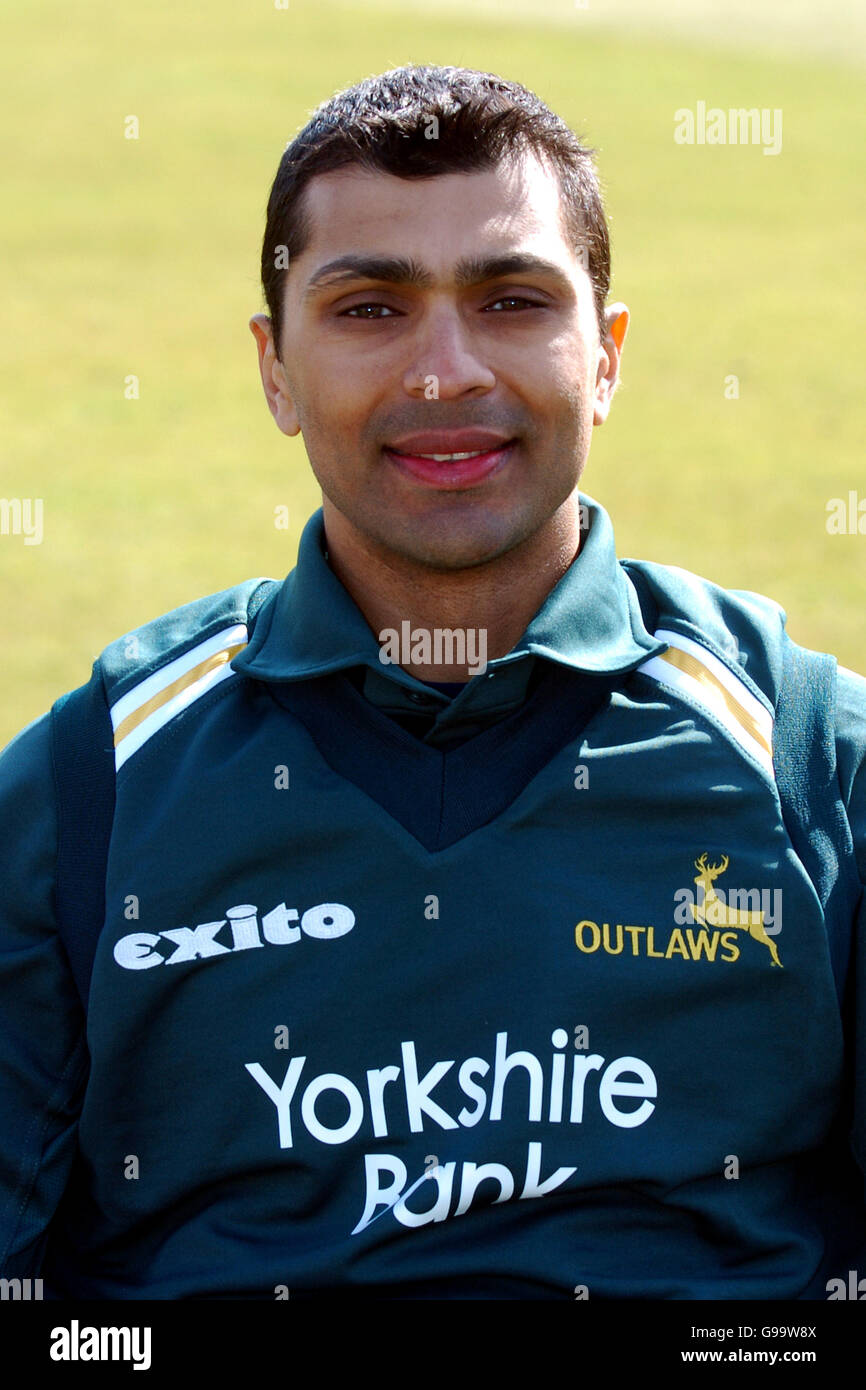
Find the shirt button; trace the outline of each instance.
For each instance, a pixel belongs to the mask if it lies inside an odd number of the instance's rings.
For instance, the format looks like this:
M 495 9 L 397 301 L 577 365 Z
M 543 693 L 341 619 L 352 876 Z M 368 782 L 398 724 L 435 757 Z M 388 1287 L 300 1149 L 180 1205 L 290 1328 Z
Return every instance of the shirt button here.
M 419 692 L 409 692 L 409 697 L 413 702 L 418 703 L 422 702 L 426 700 L 426 696 Z

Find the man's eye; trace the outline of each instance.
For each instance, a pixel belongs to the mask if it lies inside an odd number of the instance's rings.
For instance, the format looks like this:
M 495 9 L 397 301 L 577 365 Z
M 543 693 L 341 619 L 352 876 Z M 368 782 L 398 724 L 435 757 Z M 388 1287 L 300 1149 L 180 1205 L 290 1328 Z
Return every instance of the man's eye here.
M 351 316 L 356 315 L 361 318 L 381 317 L 381 313 L 376 313 L 371 315 L 363 312 L 368 310 L 383 311 L 389 316 L 393 316 L 395 312 L 389 306 L 375 302 L 371 302 L 353 306 L 342 312 L 341 316 Z
M 493 309 L 497 305 L 507 303 L 513 305 L 515 304 L 532 308 L 542 308 L 546 306 L 540 302 L 523 297 L 517 296 L 502 296 L 491 304 L 487 306 L 487 309 Z

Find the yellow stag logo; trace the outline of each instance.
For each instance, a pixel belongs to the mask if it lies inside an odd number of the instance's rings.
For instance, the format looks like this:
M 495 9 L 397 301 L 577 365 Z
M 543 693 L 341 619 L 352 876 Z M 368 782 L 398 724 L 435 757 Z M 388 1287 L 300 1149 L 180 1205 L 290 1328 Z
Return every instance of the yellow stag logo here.
M 707 926 L 721 928 L 733 928 L 745 930 L 755 940 L 767 946 L 771 955 L 771 964 L 781 967 L 776 945 L 768 936 L 763 924 L 763 911 L 754 911 L 730 907 L 720 900 L 713 886 L 714 881 L 728 869 L 729 859 L 725 854 L 720 865 L 708 864 L 706 851 L 694 863 L 699 872 L 694 881 L 696 885 L 703 887 L 704 897 L 703 904 L 688 904 L 693 920 Z

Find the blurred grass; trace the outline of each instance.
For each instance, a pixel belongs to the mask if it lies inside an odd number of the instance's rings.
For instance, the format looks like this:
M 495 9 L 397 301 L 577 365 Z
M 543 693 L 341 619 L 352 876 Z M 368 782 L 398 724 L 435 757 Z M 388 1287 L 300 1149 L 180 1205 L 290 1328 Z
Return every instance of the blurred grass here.
M 714 48 L 707 40 L 488 16 L 480 13 L 291 1 L 289 9 L 243 7 L 225 0 L 124 8 L 101 0 L 58 7 L 43 0 L 8 3 L 0 28 L 4 238 L 0 285 L 8 325 L 0 346 L 0 496 L 44 498 L 44 541 L 37 547 L 0 535 L 0 568 L 7 656 L 0 673 L 0 744 L 88 674 L 93 657 L 113 637 L 170 608 L 255 574 L 284 575 L 294 564 L 298 535 L 320 498 L 301 443 L 279 434 L 263 399 L 248 317 L 261 308 L 258 263 L 267 194 L 283 147 L 321 99 L 365 75 L 409 61 L 463 64 L 499 72 L 533 88 L 598 150 L 615 252 L 613 293 L 633 310 L 622 383 L 609 422 L 596 435 L 583 487 L 612 513 L 620 553 L 682 565 L 726 585 L 765 592 L 784 604 L 793 636 L 866 671 L 865 537 L 826 533 L 826 500 L 865 488 L 861 363 L 864 102 L 861 71 L 831 58 Z M 674 110 L 702 101 L 724 107 L 783 108 L 783 149 L 775 158 L 752 146 L 678 147 L 672 139 Z M 274 507 L 290 506 L 291 530 L 274 529 Z M 140 400 L 123 399 L 127 375 L 140 377 Z M 140 139 L 124 140 L 124 118 L 139 118 Z M 727 375 L 739 377 L 739 400 L 724 399 Z

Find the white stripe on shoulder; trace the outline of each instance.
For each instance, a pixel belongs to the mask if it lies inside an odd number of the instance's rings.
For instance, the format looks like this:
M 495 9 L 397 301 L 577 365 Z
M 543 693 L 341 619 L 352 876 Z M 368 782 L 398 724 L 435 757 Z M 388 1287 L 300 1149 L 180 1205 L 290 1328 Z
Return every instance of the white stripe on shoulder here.
M 772 754 L 774 718 L 771 712 L 736 675 L 713 654 L 692 639 L 666 629 L 658 629 L 655 634 L 658 640 L 668 642 L 669 650 L 651 658 L 636 669 L 640 672 L 672 687 L 712 712 L 736 741 L 761 763 L 771 777 L 775 777 Z
M 247 644 L 248 636 L 245 624 L 235 624 L 211 636 L 142 681 L 112 706 L 111 715 L 115 741 L 116 770 L 156 732 L 178 713 L 223 680 L 235 674 L 229 662 Z

